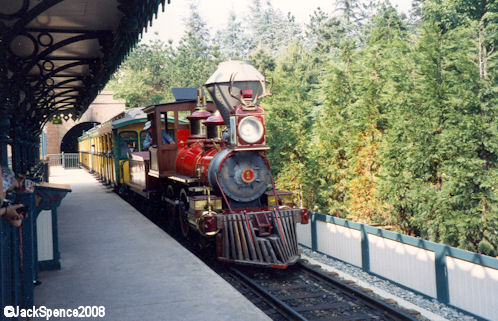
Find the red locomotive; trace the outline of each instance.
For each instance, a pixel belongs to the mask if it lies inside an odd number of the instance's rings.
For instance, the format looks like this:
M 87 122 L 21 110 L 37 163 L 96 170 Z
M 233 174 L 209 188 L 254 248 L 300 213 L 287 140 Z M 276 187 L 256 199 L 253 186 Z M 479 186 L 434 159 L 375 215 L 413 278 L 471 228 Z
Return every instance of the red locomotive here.
M 310 217 L 306 209 L 294 207 L 290 192 L 276 190 L 266 153 L 265 114 L 257 102 L 267 95 L 264 78 L 249 62 L 229 61 L 220 64 L 217 70 L 204 84 L 215 103 L 207 102 L 201 88 L 197 92 L 197 101 L 181 101 L 150 106 L 144 109 L 152 126 L 152 142 L 149 152 L 130 153 L 130 180 L 128 188 L 150 199 L 160 199 L 167 204 L 169 221 L 177 224 L 185 238 L 194 231 L 215 240 L 218 259 L 226 262 L 283 268 L 298 261 L 296 223 L 307 224 Z M 164 129 L 175 141 L 165 145 L 160 138 Z

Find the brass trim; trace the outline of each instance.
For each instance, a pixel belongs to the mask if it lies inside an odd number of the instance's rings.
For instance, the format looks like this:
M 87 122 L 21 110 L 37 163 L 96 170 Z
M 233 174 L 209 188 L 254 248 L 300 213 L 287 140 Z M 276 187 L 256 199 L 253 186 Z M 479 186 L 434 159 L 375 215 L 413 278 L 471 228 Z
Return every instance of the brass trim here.
M 218 234 L 220 230 L 221 229 L 215 230 L 217 231 L 209 232 L 205 233 L 201 228 L 203 220 L 208 216 L 213 216 L 214 218 L 217 214 L 216 212 L 208 210 L 209 211 L 204 211 L 198 219 L 196 225 L 197 229 L 201 235 L 206 236 L 214 236 Z
M 167 177 L 172 180 L 177 181 L 184 183 L 193 183 L 198 181 L 198 179 L 197 178 L 193 178 L 185 176 L 175 175 L 168 175 Z

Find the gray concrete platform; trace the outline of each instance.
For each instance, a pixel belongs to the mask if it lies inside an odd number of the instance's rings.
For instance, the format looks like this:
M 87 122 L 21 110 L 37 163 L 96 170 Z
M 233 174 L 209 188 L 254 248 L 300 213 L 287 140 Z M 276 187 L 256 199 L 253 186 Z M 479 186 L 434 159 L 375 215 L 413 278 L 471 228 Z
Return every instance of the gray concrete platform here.
M 38 279 L 43 283 L 35 288 L 35 305 L 50 308 L 77 308 L 81 306 L 105 306 L 105 318 L 90 318 L 81 320 L 134 320 L 270 320 L 267 316 L 167 234 L 152 223 L 115 194 L 106 190 L 94 177 L 84 170 L 74 169 L 51 168 L 50 183 L 70 184 L 73 191 L 66 196 L 58 210 L 59 242 L 62 270 L 41 272 Z

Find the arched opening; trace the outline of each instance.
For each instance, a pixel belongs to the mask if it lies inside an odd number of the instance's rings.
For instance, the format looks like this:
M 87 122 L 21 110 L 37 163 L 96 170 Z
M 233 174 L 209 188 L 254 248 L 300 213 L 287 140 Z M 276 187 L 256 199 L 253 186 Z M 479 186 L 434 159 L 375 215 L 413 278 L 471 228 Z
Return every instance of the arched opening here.
M 78 153 L 78 137 L 80 137 L 84 131 L 86 131 L 92 128 L 99 123 L 97 122 L 85 122 L 74 126 L 65 134 L 62 140 L 60 147 L 61 152 L 66 153 Z

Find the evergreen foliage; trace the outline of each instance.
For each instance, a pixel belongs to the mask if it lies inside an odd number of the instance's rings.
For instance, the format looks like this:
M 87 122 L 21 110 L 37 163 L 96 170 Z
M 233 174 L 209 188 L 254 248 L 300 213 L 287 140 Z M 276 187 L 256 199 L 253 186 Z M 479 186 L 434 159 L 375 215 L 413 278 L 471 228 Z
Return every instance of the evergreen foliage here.
M 267 1 L 263 5 L 260 0 L 256 0 L 250 9 L 249 20 L 249 30 L 251 34 L 251 51 L 258 51 L 262 50 L 274 58 L 278 57 L 285 49 L 291 43 L 296 40 L 300 40 L 301 36 L 301 27 L 295 22 L 295 18 L 289 13 L 285 15 L 278 9 L 273 8 L 271 1 Z
M 267 114 L 266 120 L 267 134 L 267 139 L 271 147 L 269 154 L 273 172 L 278 174 L 279 186 L 299 192 L 304 183 L 305 162 L 308 143 L 310 138 L 309 134 L 312 124 L 310 96 L 310 79 L 313 75 L 313 66 L 308 63 L 310 56 L 301 44 L 294 42 L 287 49 L 278 60 L 273 75 L 274 88 L 273 89 L 274 95 L 264 103 Z M 302 193 L 298 193 L 302 203 Z
M 168 101 L 173 99 L 170 89 L 176 87 L 200 87 L 214 71 L 218 63 L 222 61 L 219 47 L 211 45 L 211 38 L 205 22 L 199 14 L 198 9 L 195 5 L 190 4 L 190 16 L 185 20 L 186 30 L 177 47 L 173 48 L 172 43 L 165 44 L 160 41 L 156 41 L 151 44 L 141 44 L 135 48 L 111 80 L 107 88 L 114 91 L 117 98 L 125 99 L 128 107 L 138 107 Z
M 142 44 L 138 45 L 130 54 L 127 59 L 113 76 L 106 89 L 114 91 L 116 98 L 125 99 L 127 107 L 135 107 L 144 106 L 169 100 L 173 98 L 169 89 L 175 84 L 172 81 L 175 71 L 170 68 L 174 50 L 171 46 L 171 43 L 165 44 L 159 41 L 156 41 L 148 45 Z
M 242 23 L 237 17 L 236 13 L 234 11 L 230 11 L 227 26 L 223 29 L 217 32 L 215 38 L 220 47 L 220 51 L 225 59 L 230 59 L 234 60 L 239 59 L 246 59 L 248 54 L 251 41 L 247 32 L 243 27 Z

